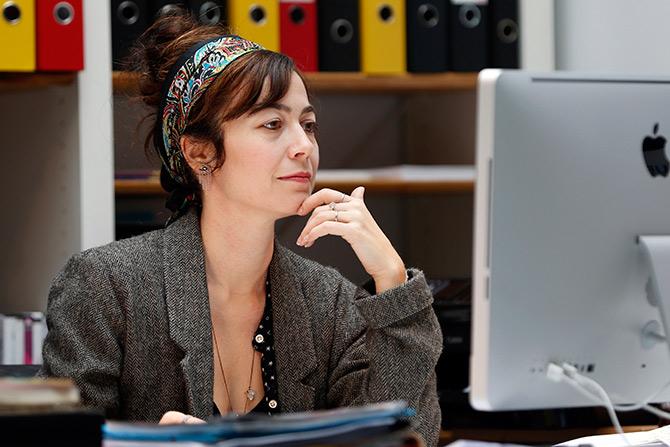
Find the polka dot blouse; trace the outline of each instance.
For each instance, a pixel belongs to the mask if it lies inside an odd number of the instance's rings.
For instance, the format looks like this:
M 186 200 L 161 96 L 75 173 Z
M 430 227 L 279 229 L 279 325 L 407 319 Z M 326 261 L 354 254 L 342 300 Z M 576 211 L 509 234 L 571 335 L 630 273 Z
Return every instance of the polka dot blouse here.
M 264 389 L 264 396 L 260 402 L 249 412 L 251 413 L 261 413 L 269 415 L 279 414 L 281 411 L 278 394 L 276 363 L 272 325 L 272 314 L 271 291 L 269 280 L 266 283 L 266 301 L 263 315 L 252 339 L 252 346 L 256 351 L 261 353 L 261 367 Z M 220 413 L 215 403 L 213 406 L 213 415 L 219 415 Z

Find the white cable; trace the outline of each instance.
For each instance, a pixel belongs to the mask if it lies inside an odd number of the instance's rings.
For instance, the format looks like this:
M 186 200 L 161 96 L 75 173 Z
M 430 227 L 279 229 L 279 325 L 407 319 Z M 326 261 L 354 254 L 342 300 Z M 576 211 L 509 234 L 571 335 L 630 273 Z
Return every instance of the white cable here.
M 615 407 L 618 411 L 622 412 L 635 411 L 641 409 L 645 409 L 645 407 L 649 407 L 649 403 L 670 387 L 670 381 L 660 388 L 660 389 L 641 401 L 637 403 L 633 404 L 624 404 L 616 405 Z M 652 408 L 657 409 L 654 407 L 650 407 Z M 670 416 L 670 413 L 667 414 Z
M 565 363 L 560 366 L 553 363 L 550 363 L 547 369 L 547 376 L 550 380 L 558 382 L 565 382 L 586 397 L 606 408 L 612 423 L 616 431 L 622 438 L 626 446 L 631 446 L 621 426 L 610 398 L 606 391 L 597 382 L 583 376 L 571 365 Z

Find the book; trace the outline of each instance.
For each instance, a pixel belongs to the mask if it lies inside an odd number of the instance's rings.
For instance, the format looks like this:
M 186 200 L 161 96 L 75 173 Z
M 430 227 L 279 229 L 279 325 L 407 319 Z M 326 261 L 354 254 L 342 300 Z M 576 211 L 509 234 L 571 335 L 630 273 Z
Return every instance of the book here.
M 248 414 L 241 417 L 225 416 L 214 418 L 204 424 L 187 424 L 165 425 L 108 421 L 102 429 L 106 447 L 123 447 L 127 445 L 151 446 L 175 442 L 185 445 L 196 445 L 215 444 L 220 447 L 311 444 L 352 445 L 373 440 L 381 445 L 401 445 L 408 436 L 408 423 L 406 418 L 415 414 L 403 401 L 370 404 L 362 407 L 353 407 L 284 414 L 273 416 L 258 414 Z

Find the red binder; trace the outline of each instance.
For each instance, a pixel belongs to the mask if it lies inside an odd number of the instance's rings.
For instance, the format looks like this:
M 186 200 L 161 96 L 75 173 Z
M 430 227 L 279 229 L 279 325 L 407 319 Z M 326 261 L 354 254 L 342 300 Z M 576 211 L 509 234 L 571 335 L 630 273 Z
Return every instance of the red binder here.
M 318 71 L 317 9 L 316 0 L 280 0 L 280 51 L 292 58 L 301 71 Z
M 73 71 L 82 70 L 84 66 L 83 55 L 83 15 L 82 0 L 36 0 L 36 21 L 37 71 Z

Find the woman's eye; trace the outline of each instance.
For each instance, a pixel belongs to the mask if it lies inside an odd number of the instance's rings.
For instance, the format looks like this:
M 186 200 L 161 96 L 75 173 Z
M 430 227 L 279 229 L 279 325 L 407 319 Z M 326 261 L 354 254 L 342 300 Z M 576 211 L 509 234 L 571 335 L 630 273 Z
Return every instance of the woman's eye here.
M 281 124 L 279 120 L 274 120 L 264 124 L 263 127 L 264 127 L 271 130 L 275 130 L 280 128 L 281 126 Z
M 316 133 L 316 132 L 318 128 L 317 123 L 313 121 L 308 121 L 303 123 L 303 127 L 306 132 L 311 133 Z

